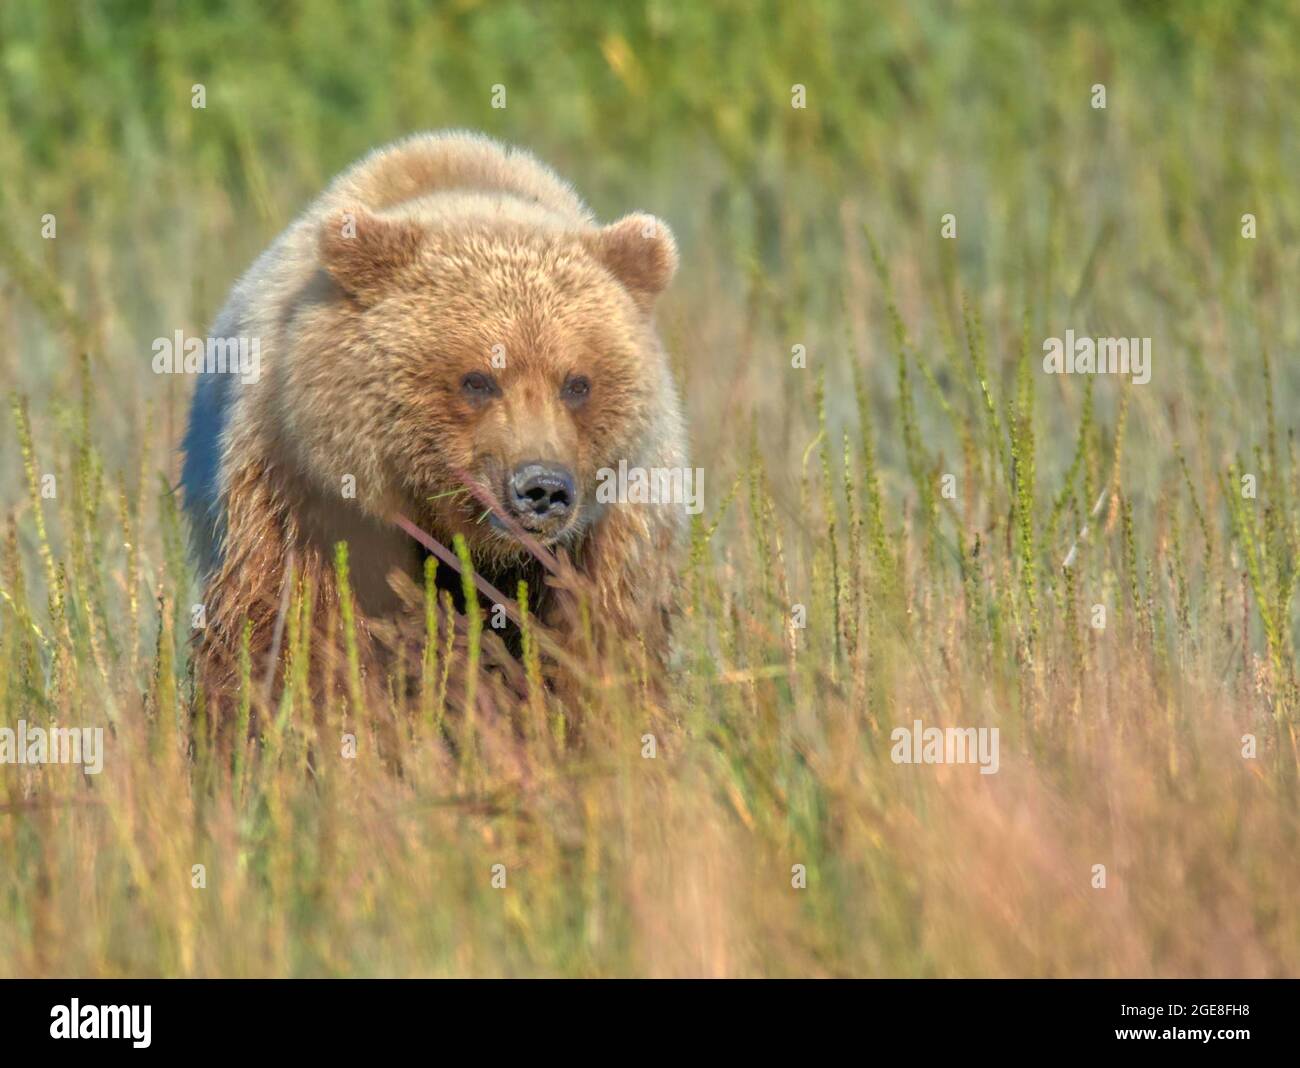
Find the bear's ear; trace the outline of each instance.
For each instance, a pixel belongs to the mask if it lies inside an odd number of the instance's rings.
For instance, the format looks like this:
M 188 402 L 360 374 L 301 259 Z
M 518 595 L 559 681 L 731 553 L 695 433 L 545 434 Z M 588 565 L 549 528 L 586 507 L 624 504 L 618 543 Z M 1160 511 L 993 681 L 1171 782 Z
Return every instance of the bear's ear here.
M 629 292 L 644 311 L 649 311 L 655 299 L 669 284 L 678 266 L 678 253 L 672 232 L 664 222 L 651 215 L 637 213 L 628 215 L 588 236 L 585 240 L 592 254 Z
M 363 299 L 379 292 L 394 273 L 414 261 L 424 237 L 423 229 L 412 220 L 379 216 L 359 206 L 332 212 L 323 222 L 319 237 L 319 253 L 322 264 L 339 286 L 355 297 Z

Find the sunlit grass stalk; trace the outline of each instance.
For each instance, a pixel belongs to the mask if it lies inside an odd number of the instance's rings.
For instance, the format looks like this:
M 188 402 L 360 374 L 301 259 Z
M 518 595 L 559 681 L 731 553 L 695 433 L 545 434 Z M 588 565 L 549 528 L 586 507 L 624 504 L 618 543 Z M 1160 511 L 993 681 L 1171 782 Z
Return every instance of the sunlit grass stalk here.
M 438 589 L 436 583 L 438 560 L 430 554 L 424 561 L 424 620 L 425 630 L 421 666 L 420 700 L 422 717 L 427 727 L 435 732 L 440 725 L 437 721 L 437 682 L 439 625 L 438 620 Z
M 238 676 L 238 695 L 234 737 L 232 741 L 234 755 L 233 778 L 237 798 L 244 799 L 250 752 L 249 731 L 254 693 L 250 646 L 252 633 L 252 620 L 246 620 L 241 632 L 237 666 Z
M 338 589 L 339 604 L 347 662 L 349 701 L 352 715 L 358 724 L 363 721 L 364 704 L 356 616 L 350 582 L 349 553 L 347 543 L 340 541 L 335 545 L 335 572 Z
M 482 610 L 479 604 L 477 589 L 473 581 L 474 567 L 467 543 L 462 535 L 458 534 L 453 538 L 453 548 L 462 563 L 461 575 L 467 625 L 467 650 L 465 666 L 465 698 L 461 728 L 461 740 L 463 763 L 462 772 L 469 782 L 475 781 L 477 765 L 476 744 L 476 729 L 482 632 Z
M 544 686 L 540 653 L 533 627 L 529 606 L 529 590 L 527 581 L 520 580 L 517 587 L 517 603 L 521 619 L 521 649 L 527 683 L 527 702 L 530 714 L 529 735 L 535 739 L 539 737 L 544 726 Z
M 1028 350 L 1023 348 L 1018 366 L 1015 408 L 1010 421 L 1012 427 L 1011 454 L 1014 485 L 1015 517 L 1019 563 L 1020 589 L 1026 615 L 1026 643 L 1031 655 L 1036 642 L 1039 627 L 1037 599 L 1037 561 L 1034 532 L 1035 484 L 1035 449 L 1033 387 Z
M 837 510 L 834 498 L 831 453 L 832 439 L 827 427 L 825 396 L 825 375 L 823 367 L 818 374 L 815 399 L 819 430 L 819 455 L 821 474 L 821 508 L 827 528 L 825 540 L 828 549 L 830 572 L 829 578 L 834 657 L 831 668 L 834 672 L 840 659 L 843 628 L 840 565 L 839 560 Z
M 11 396 L 11 408 L 15 420 L 23 466 L 26 477 L 29 501 L 31 505 L 40 558 L 44 567 L 47 589 L 54 597 L 57 585 L 55 564 L 46 525 L 42 493 L 42 479 L 37 469 L 36 454 L 26 400 L 15 394 Z
M 443 617 L 446 621 L 444 642 L 441 659 L 441 675 L 438 682 L 438 692 L 434 715 L 435 723 L 442 724 L 445 716 L 450 675 L 452 666 L 456 632 L 454 621 L 456 616 L 453 598 L 450 591 L 443 590 L 441 594 Z

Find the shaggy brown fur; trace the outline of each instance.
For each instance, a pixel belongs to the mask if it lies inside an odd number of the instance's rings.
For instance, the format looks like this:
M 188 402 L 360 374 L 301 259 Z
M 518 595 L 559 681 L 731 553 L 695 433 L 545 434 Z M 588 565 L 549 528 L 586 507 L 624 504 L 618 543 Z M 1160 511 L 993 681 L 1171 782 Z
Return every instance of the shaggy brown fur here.
M 667 655 L 677 544 L 685 521 L 681 505 L 596 504 L 595 473 L 602 467 L 682 468 L 688 460 L 677 392 L 652 322 L 654 302 L 677 268 L 676 244 L 663 222 L 638 214 L 601 228 L 568 185 L 532 157 L 471 134 L 419 135 L 373 154 L 342 175 L 265 253 L 235 287 L 212 335 L 261 339 L 261 375 L 254 383 L 231 378 L 202 403 L 218 408 L 220 433 L 204 441 L 197 398 L 187 450 L 217 449 L 216 479 L 207 500 L 197 486 L 185 486 L 206 573 L 207 626 L 198 651 L 199 676 L 210 698 L 230 691 L 246 620 L 255 678 L 269 670 L 289 561 L 311 578 L 321 610 L 338 604 L 333 568 L 334 543 L 349 543 L 352 585 L 362 632 L 402 611 L 395 578 L 421 582 L 423 552 L 392 520 L 403 513 L 445 544 L 463 534 L 479 571 L 512 596 L 516 579 L 541 577 L 516 539 L 483 516 L 484 506 L 459 490 L 463 474 L 496 495 L 517 465 L 535 459 L 561 462 L 574 473 L 579 503 L 565 529 L 537 535 L 574 562 L 590 595 L 593 622 L 645 644 L 654 661 Z M 474 371 L 493 376 L 497 390 L 488 398 L 466 395 L 465 377 Z M 574 374 L 589 379 L 590 393 L 577 405 L 561 393 Z M 554 627 L 573 627 L 553 595 L 541 614 Z M 345 477 L 355 479 L 355 499 L 344 495 Z

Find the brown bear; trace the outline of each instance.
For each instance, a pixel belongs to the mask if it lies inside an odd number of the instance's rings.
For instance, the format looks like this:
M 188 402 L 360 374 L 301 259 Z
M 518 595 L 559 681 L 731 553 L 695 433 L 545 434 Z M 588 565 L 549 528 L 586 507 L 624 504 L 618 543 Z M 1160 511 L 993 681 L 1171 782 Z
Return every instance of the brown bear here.
M 653 322 L 654 303 L 674 274 L 679 259 L 669 227 L 652 216 L 635 213 L 602 228 L 569 185 L 531 155 L 468 132 L 416 135 L 375 152 L 346 171 L 270 246 L 235 286 L 212 329 L 213 339 L 252 339 L 261 358 L 255 375 L 206 370 L 197 386 L 184 448 L 183 486 L 204 588 L 207 621 L 197 651 L 198 677 L 211 698 L 230 689 L 247 625 L 253 673 L 274 680 L 290 572 L 310 578 L 321 606 L 335 605 L 334 545 L 349 544 L 351 585 L 360 629 L 402 611 L 397 578 L 422 583 L 425 550 L 397 523 L 402 516 L 445 546 L 462 534 L 479 573 L 509 595 L 524 577 L 538 596 L 545 587 L 530 543 L 571 562 L 589 598 L 589 620 L 643 647 L 661 664 L 667 653 L 677 546 L 686 521 L 682 502 L 634 503 L 596 494 L 598 478 L 620 468 L 683 470 L 688 459 L 679 396 Z M 542 621 L 562 625 L 544 599 L 536 609 Z

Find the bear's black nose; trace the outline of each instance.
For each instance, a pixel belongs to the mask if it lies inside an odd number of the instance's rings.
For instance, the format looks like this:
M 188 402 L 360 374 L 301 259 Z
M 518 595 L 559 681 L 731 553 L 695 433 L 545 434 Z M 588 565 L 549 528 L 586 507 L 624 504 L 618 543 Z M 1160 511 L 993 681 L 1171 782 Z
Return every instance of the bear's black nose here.
M 538 461 L 531 461 L 518 466 L 508 482 L 508 503 L 516 513 L 523 517 L 550 520 L 566 515 L 572 507 L 575 499 L 575 486 L 572 474 L 562 466 Z

